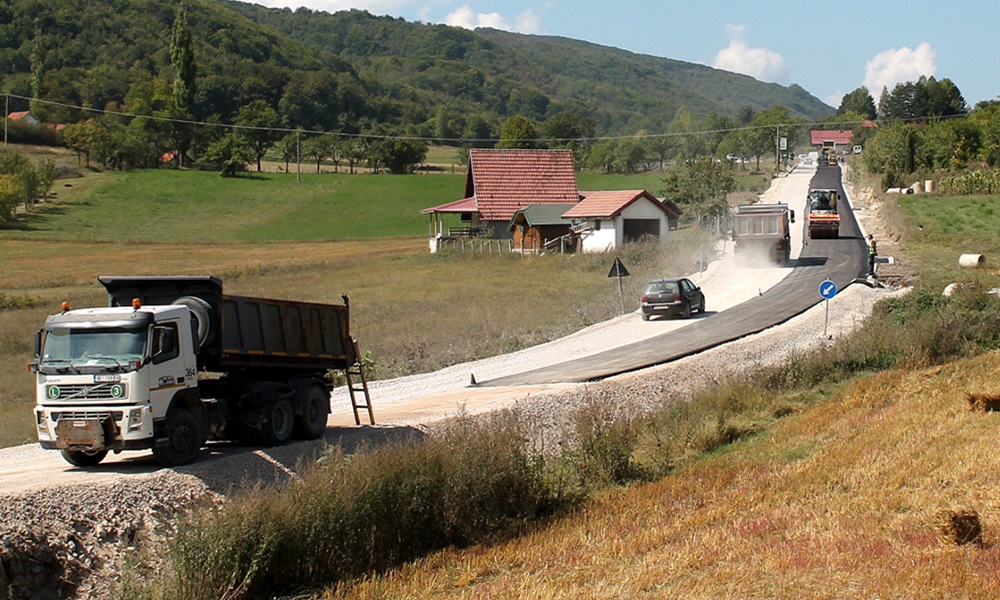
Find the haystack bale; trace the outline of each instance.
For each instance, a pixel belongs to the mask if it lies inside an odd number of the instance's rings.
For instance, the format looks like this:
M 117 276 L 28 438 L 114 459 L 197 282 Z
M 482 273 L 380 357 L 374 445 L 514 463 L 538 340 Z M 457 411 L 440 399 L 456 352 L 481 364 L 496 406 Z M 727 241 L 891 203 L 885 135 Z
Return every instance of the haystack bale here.
M 965 509 L 943 509 L 936 514 L 935 523 L 947 542 L 955 545 L 978 544 L 983 544 L 982 533 L 982 526 L 977 511 Z
M 1000 411 L 1000 396 L 988 394 L 966 393 L 966 398 L 969 405 L 969 410 L 975 412 L 987 412 Z

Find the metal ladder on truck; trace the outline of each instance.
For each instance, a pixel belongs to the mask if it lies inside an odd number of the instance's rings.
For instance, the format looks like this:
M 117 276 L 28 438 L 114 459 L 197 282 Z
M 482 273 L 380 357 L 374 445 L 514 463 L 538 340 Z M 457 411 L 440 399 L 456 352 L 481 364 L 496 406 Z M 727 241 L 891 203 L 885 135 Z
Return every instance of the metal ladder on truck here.
M 355 358 L 355 362 L 345 370 L 345 376 L 348 386 L 352 407 L 354 414 L 356 425 L 361 425 L 359 409 L 367 409 L 370 424 L 374 425 L 375 421 L 368 386 L 361 355 L 357 341 L 352 338 Z M 363 393 L 363 403 L 359 403 L 359 399 L 358 394 Z

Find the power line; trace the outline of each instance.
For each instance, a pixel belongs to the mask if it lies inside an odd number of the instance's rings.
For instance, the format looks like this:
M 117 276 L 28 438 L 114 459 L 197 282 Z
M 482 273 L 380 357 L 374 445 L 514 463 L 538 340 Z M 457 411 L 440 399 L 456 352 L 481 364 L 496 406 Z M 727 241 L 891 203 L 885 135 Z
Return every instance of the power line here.
M 448 138 L 405 135 L 363 134 L 294 128 L 252 126 L 192 120 L 141 114 L 80 106 L 59 102 L 5 93 L 8 100 L 12 98 L 90 113 L 136 119 L 147 119 L 160 122 L 212 127 L 236 130 L 270 131 L 288 134 L 296 132 L 319 136 L 334 136 L 352 139 L 407 140 L 430 142 L 466 144 L 471 143 L 497 143 L 501 141 L 520 142 L 535 142 L 547 139 L 554 142 L 572 142 L 591 143 L 599 141 L 632 140 L 681 137 L 685 136 L 725 134 L 741 131 L 794 127 L 811 127 L 835 124 L 842 127 L 849 126 L 858 126 L 870 121 L 880 125 L 881 120 L 840 121 L 833 123 L 819 121 L 809 122 L 795 122 L 694 131 L 635 134 L 615 136 L 599 136 L 576 138 L 551 138 L 513 139 L 501 140 L 497 138 Z M 916 118 L 893 119 L 904 122 L 928 120 L 929 116 Z M 936 119 L 946 119 L 967 116 L 966 114 L 932 117 Z

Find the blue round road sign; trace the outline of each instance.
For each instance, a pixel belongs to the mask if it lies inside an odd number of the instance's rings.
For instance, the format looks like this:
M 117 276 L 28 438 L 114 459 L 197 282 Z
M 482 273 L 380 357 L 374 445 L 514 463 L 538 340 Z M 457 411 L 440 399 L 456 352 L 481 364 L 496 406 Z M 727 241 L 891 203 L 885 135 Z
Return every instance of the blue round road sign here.
M 820 296 L 827 300 L 832 299 L 836 295 L 838 290 L 836 285 L 833 281 L 829 280 L 824 280 L 819 286 L 819 292 Z

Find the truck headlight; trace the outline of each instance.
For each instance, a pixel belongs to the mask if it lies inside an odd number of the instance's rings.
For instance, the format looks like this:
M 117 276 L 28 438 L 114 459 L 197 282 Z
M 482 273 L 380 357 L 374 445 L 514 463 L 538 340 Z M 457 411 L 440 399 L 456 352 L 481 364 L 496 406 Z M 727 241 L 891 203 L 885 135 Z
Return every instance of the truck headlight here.
M 46 414 L 42 411 L 36 411 L 36 429 L 40 439 L 49 439 L 49 431 L 48 426 L 46 422 Z
M 128 421 L 127 427 L 129 431 L 141 429 L 143 421 L 143 408 L 138 408 L 130 411 Z

